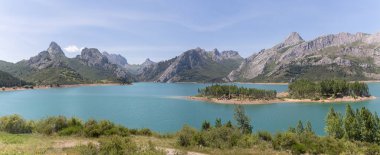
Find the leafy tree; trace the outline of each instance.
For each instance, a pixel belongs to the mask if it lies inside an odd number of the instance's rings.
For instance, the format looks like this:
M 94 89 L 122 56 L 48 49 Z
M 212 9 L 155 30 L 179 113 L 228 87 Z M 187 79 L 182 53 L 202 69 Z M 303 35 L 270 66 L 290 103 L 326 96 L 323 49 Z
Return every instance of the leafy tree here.
M 240 105 L 236 105 L 238 106 L 235 106 L 235 112 L 234 117 L 238 124 L 238 127 L 243 134 L 248 134 L 252 133 L 252 128 L 253 128 L 250 123 L 250 121 L 248 117 L 245 113 L 244 107 Z

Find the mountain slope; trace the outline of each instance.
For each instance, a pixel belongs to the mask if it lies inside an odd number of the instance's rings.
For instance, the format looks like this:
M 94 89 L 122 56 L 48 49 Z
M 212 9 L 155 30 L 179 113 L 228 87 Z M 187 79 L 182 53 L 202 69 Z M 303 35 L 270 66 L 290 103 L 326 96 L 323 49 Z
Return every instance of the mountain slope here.
M 85 83 L 108 82 L 124 82 L 131 81 L 134 79 L 127 71 L 127 70 L 117 65 L 110 62 L 107 57 L 94 48 L 86 48 L 82 50 L 81 54 L 75 58 L 67 58 L 57 43 L 52 42 L 47 50 L 41 52 L 36 56 L 32 57 L 28 60 L 24 60 L 14 64 L 3 61 L 0 61 L 0 69 L 26 81 L 40 85 L 53 84 L 74 84 Z
M 0 72 L 0 87 L 9 87 L 18 86 L 22 86 L 27 84 L 26 82 L 17 78 L 13 76 L 8 73 L 1 71 Z
M 140 79 L 144 81 L 171 82 L 200 82 L 221 81 L 228 73 L 239 65 L 243 59 L 237 52 L 233 51 L 224 51 L 221 53 L 217 50 L 212 51 L 208 52 L 203 49 L 197 48 L 185 52 L 179 56 L 169 60 L 155 64 L 149 66 L 145 68 L 143 72 L 139 75 Z
M 268 82 L 287 82 L 299 78 L 305 78 L 313 80 L 319 80 L 333 78 L 341 78 L 349 80 L 371 80 L 380 78 L 380 53 L 379 46 L 380 39 L 379 34 L 372 35 L 361 33 L 354 34 L 344 33 L 322 36 L 310 41 L 305 41 L 300 37 L 298 33 L 293 33 L 284 41 L 269 49 L 263 50 L 245 59 L 239 67 L 231 72 L 226 78 L 230 81 Z

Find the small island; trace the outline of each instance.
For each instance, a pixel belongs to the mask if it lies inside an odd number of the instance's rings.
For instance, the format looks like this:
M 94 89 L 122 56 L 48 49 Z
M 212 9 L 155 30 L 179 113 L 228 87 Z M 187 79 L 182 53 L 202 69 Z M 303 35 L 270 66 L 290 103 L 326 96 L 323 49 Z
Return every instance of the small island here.
M 252 88 L 239 87 L 235 85 L 222 85 L 218 84 L 209 86 L 198 90 L 198 95 L 187 97 L 192 100 L 197 100 L 225 104 L 268 104 L 273 103 L 306 102 L 331 103 L 332 102 L 355 102 L 375 99 L 375 97 L 370 95 L 367 83 L 355 81 L 357 82 L 348 82 L 344 80 L 325 80 L 318 82 L 314 82 L 307 80 L 298 80 L 288 84 L 288 92 L 284 92 L 278 93 L 274 90 L 268 90 Z

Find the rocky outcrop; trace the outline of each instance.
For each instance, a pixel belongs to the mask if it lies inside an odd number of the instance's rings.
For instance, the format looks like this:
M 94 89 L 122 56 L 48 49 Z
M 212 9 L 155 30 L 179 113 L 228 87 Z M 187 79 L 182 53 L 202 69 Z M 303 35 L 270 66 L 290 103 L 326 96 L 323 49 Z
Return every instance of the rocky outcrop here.
M 125 68 L 128 64 L 127 59 L 121 55 L 119 54 L 110 54 L 106 52 L 103 52 L 103 55 L 108 59 L 110 63 L 115 64 L 121 67 Z
M 208 52 L 200 48 L 195 48 L 197 49 L 192 49 L 185 52 L 171 61 L 170 65 L 164 70 L 159 75 L 155 81 L 162 82 L 170 82 L 189 81 L 193 82 L 206 81 L 214 80 L 223 78 L 230 71 L 238 65 L 242 60 L 241 56 L 237 52 L 233 51 L 224 51 L 220 53 L 217 49 Z
M 63 66 L 64 64 L 64 60 L 66 59 L 65 55 L 60 47 L 57 43 L 53 42 L 52 41 L 48 49 L 45 51 L 40 52 L 37 56 L 32 57 L 26 62 L 29 67 L 36 69 L 44 69 L 50 67 L 56 67 Z

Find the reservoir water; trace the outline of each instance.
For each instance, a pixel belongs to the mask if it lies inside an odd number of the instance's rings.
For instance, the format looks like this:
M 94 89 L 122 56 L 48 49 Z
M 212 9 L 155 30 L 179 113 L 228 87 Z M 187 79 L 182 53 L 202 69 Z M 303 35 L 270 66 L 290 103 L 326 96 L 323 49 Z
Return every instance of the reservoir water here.
M 96 86 L 65 88 L 59 88 L 32 90 L 5 92 L 0 92 L 0 116 L 12 114 L 19 114 L 28 119 L 38 119 L 55 115 L 74 116 L 85 120 L 92 118 L 99 120 L 106 119 L 126 126 L 129 128 L 149 128 L 155 131 L 163 133 L 177 131 L 185 124 L 198 128 L 200 128 L 202 121 L 207 120 L 213 123 L 216 118 L 221 118 L 224 123 L 229 120 L 233 120 L 234 105 L 227 105 L 196 101 L 187 100 L 182 97 L 197 94 L 197 90 L 206 86 L 208 84 L 178 83 L 134 83 L 133 85 L 123 86 Z M 343 113 L 346 104 L 351 104 L 353 108 L 359 108 L 364 106 L 380 114 L 380 83 L 369 83 L 370 93 L 379 98 L 369 101 L 350 103 L 284 103 L 260 105 L 244 105 L 245 109 L 251 120 L 255 131 L 262 130 L 267 130 L 273 133 L 280 131 L 287 130 L 289 126 L 295 126 L 298 120 L 307 121 L 311 122 L 316 133 L 324 135 L 324 122 L 326 114 L 331 106 Z M 236 84 L 247 87 L 266 89 L 274 89 L 280 92 L 287 91 L 287 85 L 245 84 Z

